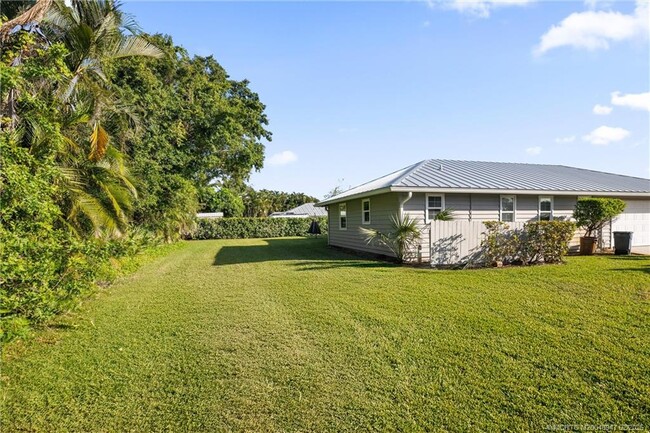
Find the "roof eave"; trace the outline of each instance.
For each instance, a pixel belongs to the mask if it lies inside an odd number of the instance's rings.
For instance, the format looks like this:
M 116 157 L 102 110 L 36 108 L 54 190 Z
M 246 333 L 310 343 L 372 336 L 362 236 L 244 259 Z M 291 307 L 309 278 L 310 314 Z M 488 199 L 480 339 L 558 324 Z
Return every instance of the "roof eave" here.
M 391 192 L 391 187 L 386 187 L 358 193 L 345 196 L 335 196 L 317 203 L 315 206 L 324 207 L 332 204 L 344 202 L 349 200 L 353 200 L 358 198 L 372 196 L 389 192 Z
M 527 194 L 560 195 L 568 195 L 572 196 L 591 195 L 619 197 L 650 197 L 650 192 L 646 191 L 597 191 L 555 190 L 505 189 L 488 189 L 466 188 L 446 188 L 424 187 L 411 187 L 393 186 L 387 189 L 391 192 L 416 192 L 455 193 L 474 193 L 497 194 Z

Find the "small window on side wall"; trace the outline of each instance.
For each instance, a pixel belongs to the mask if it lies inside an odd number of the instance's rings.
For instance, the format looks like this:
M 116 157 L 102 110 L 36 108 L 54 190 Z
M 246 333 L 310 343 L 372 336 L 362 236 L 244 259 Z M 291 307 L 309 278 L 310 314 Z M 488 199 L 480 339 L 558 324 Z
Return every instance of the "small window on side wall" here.
M 515 222 L 515 211 L 516 201 L 515 196 L 511 195 L 503 195 L 500 199 L 500 221 L 507 222 Z
M 444 209 L 444 195 L 438 195 L 432 194 L 426 196 L 426 201 L 427 199 L 426 206 L 427 204 L 426 215 L 427 221 L 431 221 L 435 220 L 437 215 Z
M 362 201 L 362 224 L 366 225 L 371 223 L 370 206 L 370 199 L 365 199 L 363 200 Z
M 540 196 L 539 198 L 539 202 L 538 219 L 541 221 L 551 221 L 553 218 L 553 197 L 547 197 L 549 196 L 544 197 Z
M 347 208 L 345 203 L 343 203 L 339 205 L 339 227 L 342 231 L 347 229 Z

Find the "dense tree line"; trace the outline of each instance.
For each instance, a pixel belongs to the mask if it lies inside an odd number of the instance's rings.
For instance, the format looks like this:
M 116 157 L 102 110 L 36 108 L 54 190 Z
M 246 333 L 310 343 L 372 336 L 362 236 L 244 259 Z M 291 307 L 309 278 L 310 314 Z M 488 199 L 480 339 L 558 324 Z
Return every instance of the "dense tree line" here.
M 224 187 L 219 189 L 209 188 L 202 190 L 199 198 L 201 211 L 206 212 L 222 211 L 226 217 L 265 217 L 274 212 L 281 212 L 289 210 L 306 203 L 318 202 L 318 199 L 303 193 L 294 192 L 290 193 L 263 189 L 257 191 L 248 185 L 239 191 Z
M 172 240 L 189 228 L 203 196 L 215 186 L 241 198 L 251 171 L 263 167 L 264 141 L 272 139 L 263 105 L 246 81 L 233 81 L 213 57 L 192 57 L 167 36 L 141 34 L 133 17 L 123 13 L 113 0 L 73 0 L 68 6 L 63 0 L 38 0 L 13 3 L 11 8 L 3 8 L 5 24 L 1 27 L 0 97 L 2 101 L 0 125 L 0 224 L 0 322 L 5 338 L 26 323 L 40 321 L 61 310 L 96 281 L 109 258 L 121 255 L 154 238 Z

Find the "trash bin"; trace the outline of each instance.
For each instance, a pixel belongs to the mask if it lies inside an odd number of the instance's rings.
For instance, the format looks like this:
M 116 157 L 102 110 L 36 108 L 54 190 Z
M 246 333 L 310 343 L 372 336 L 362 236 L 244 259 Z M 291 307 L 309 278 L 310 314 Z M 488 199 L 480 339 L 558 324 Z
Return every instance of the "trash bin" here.
M 627 232 L 617 231 L 613 233 L 614 239 L 615 255 L 629 255 L 631 252 L 632 242 L 632 238 L 633 232 Z

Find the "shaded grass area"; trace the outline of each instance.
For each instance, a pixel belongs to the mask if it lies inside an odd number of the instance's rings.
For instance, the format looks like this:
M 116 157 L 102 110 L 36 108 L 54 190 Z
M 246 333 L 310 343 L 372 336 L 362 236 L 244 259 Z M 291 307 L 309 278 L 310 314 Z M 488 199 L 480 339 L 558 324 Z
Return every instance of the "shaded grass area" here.
M 327 248 L 323 239 L 291 239 L 196 241 L 187 243 L 98 295 L 64 326 L 41 334 L 38 339 L 5 347 L 1 374 L 3 431 L 446 431 L 539 431 L 552 424 L 640 424 L 650 428 L 650 259 L 635 257 L 570 257 L 567 265 L 463 271 L 438 271 L 408 268 L 366 260 Z

